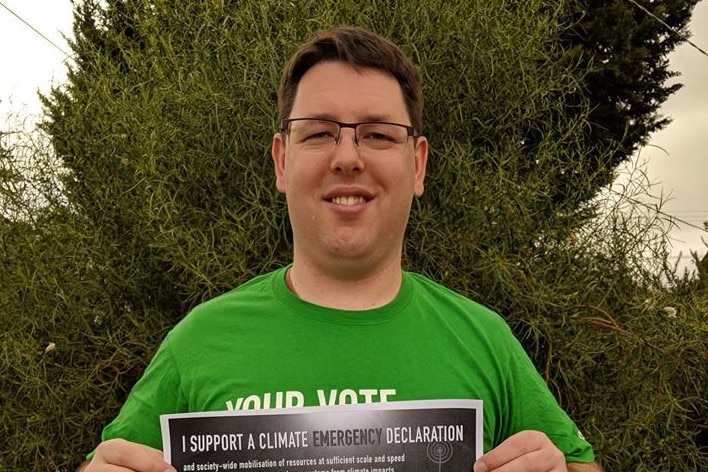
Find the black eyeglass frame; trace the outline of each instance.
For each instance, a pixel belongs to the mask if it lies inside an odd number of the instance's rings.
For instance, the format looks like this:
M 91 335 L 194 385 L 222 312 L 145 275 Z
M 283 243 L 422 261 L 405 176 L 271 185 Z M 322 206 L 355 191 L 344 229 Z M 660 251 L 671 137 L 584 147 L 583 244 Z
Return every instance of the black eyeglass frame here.
M 414 139 L 419 137 L 422 135 L 412 126 L 406 125 L 399 123 L 382 121 L 348 122 L 342 122 L 330 119 L 320 118 L 291 118 L 289 119 L 285 119 L 280 122 L 279 132 L 289 133 L 289 124 L 298 121 L 322 121 L 337 124 L 339 127 L 339 135 L 341 135 L 341 128 L 349 128 L 353 129 L 356 137 L 356 128 L 360 125 L 383 124 L 399 126 L 407 130 L 407 137 L 413 137 Z M 340 136 L 337 136 L 337 142 L 338 142 Z

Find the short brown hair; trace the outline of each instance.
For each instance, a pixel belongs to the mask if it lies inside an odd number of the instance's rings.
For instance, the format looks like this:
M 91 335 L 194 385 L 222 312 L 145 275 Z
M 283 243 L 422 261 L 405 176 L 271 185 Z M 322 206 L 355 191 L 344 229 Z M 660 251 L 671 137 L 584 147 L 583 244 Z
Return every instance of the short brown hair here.
M 284 67 L 278 91 L 278 101 L 279 121 L 289 118 L 300 81 L 307 71 L 318 63 L 326 61 L 340 61 L 357 68 L 372 68 L 387 72 L 396 78 L 401 87 L 405 103 L 412 125 L 418 132 L 422 132 L 422 99 L 421 80 L 417 69 L 401 49 L 389 40 L 364 28 L 351 26 L 340 26 L 318 32 L 300 47 L 291 57 Z

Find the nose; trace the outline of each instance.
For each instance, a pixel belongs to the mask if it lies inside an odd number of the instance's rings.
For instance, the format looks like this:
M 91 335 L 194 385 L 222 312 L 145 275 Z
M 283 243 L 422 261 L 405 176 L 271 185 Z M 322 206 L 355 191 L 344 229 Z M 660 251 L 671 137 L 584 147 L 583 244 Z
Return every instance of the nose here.
M 340 132 L 339 140 L 335 145 L 332 151 L 332 156 L 330 164 L 330 169 L 336 173 L 343 173 L 360 172 L 364 170 L 364 163 L 360 153 L 360 147 L 356 144 L 355 130 L 343 128 Z

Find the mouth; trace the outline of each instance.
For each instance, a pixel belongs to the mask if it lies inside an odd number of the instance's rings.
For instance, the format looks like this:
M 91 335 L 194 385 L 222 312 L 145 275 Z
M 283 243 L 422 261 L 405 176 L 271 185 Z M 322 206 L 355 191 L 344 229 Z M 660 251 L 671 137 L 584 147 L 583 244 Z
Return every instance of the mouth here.
M 363 196 L 359 195 L 357 196 L 336 196 L 328 200 L 331 204 L 332 203 L 336 205 L 347 206 L 352 206 L 366 203 L 369 200 Z

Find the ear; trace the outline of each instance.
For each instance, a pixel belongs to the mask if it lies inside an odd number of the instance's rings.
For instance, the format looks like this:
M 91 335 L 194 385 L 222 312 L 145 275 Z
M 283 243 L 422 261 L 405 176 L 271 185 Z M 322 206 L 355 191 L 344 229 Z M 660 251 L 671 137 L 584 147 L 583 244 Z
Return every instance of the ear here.
M 426 170 L 428 154 L 428 144 L 427 140 L 424 136 L 420 136 L 415 140 L 414 155 L 414 179 L 415 177 L 414 193 L 416 197 L 422 196 L 424 189 L 424 182 Z
M 274 166 L 276 181 L 276 187 L 281 193 L 285 193 L 286 186 L 285 183 L 285 139 L 282 133 L 276 133 L 272 139 L 271 154 Z

